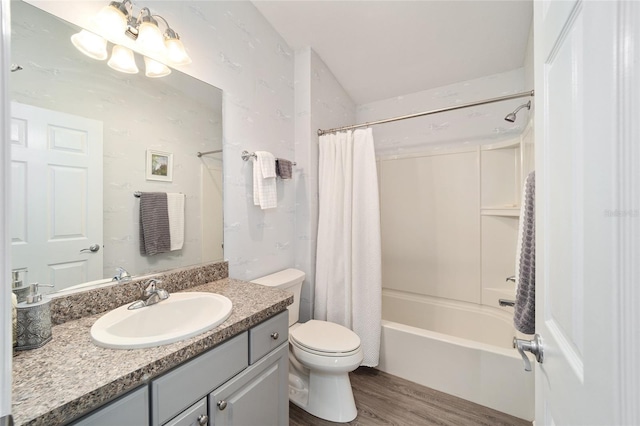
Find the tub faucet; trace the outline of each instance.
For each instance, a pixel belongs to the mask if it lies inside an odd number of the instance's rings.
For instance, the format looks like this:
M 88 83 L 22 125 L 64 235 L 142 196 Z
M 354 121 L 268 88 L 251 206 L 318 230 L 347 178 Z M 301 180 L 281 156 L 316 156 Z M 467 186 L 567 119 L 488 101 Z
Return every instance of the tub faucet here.
M 130 310 L 137 309 L 155 304 L 167 299 L 170 295 L 168 291 L 157 287 L 157 285 L 163 282 L 160 280 L 154 279 L 149 279 L 146 283 L 145 282 L 146 286 L 142 293 L 142 299 L 131 304 L 128 308 Z
M 113 277 L 112 281 L 116 281 L 120 283 L 125 282 L 130 282 L 132 278 L 128 271 L 122 267 L 117 267 L 116 269 L 117 275 Z

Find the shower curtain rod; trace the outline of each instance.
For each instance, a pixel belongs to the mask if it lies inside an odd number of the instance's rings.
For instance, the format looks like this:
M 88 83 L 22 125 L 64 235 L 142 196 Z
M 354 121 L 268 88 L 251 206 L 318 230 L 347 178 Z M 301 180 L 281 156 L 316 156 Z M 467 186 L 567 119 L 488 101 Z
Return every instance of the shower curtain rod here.
M 319 137 L 325 134 L 340 131 L 353 129 L 397 121 L 429 115 L 444 112 L 456 110 L 475 106 L 498 102 L 524 97 L 534 97 L 534 90 L 484 100 L 448 107 L 417 113 L 380 120 L 359 124 L 334 128 L 326 130 L 318 129 L 317 133 Z

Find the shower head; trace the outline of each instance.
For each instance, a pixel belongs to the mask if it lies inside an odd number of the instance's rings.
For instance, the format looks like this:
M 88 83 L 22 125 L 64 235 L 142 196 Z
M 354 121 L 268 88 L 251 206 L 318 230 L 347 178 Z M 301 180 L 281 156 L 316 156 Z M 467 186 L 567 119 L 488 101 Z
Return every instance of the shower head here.
M 516 115 L 519 110 L 526 107 L 529 111 L 531 106 L 531 101 L 526 102 L 528 103 L 519 106 L 516 110 L 511 113 L 508 114 L 504 119 L 509 122 L 513 122 L 512 123 L 516 121 Z

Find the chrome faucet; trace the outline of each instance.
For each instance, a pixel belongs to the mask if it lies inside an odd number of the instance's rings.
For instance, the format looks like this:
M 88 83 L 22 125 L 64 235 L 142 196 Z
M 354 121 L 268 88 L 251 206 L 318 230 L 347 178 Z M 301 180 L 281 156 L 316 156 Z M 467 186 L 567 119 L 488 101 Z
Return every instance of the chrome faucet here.
M 167 299 L 170 295 L 168 291 L 157 287 L 157 285 L 163 282 L 160 280 L 154 279 L 149 279 L 146 283 L 145 282 L 146 286 L 142 293 L 142 299 L 131 304 L 128 308 L 130 310 L 137 309 L 155 304 Z
M 128 271 L 122 267 L 117 267 L 116 269 L 117 275 L 113 277 L 112 281 L 116 281 L 120 283 L 125 282 L 130 282 L 132 278 Z

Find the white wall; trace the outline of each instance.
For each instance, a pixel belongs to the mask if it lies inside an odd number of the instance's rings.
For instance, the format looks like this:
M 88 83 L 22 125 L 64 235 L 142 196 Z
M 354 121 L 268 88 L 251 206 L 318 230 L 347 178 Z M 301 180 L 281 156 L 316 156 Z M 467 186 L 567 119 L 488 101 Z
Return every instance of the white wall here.
M 318 141 L 317 130 L 331 128 L 355 123 L 355 105 L 323 61 L 312 49 L 307 48 L 296 52 L 295 59 L 296 94 L 295 108 L 296 120 L 296 156 L 297 167 L 296 198 L 296 252 L 295 259 L 296 267 L 306 272 L 306 277 L 301 296 L 301 318 L 304 322 L 312 317 L 315 275 L 316 240 L 318 220 Z
M 240 152 L 245 151 L 267 150 L 279 157 L 294 159 L 294 56 L 285 42 L 249 1 L 202 1 L 192 2 L 170 1 L 137 1 L 137 7 L 149 7 L 153 13 L 162 15 L 180 35 L 194 63 L 180 68 L 186 73 L 224 90 L 223 101 L 225 240 L 225 258 L 229 259 L 230 275 L 235 278 L 250 279 L 292 266 L 294 262 L 295 194 L 295 182 L 278 182 L 278 208 L 262 211 L 252 203 L 251 163 L 240 160 Z M 105 3 L 101 1 L 31 1 L 29 2 L 79 25 L 86 26 L 88 21 Z
M 475 145 L 512 139 L 523 131 L 528 118 L 526 109 L 518 112 L 518 120 L 512 124 L 503 119 L 519 105 L 527 102 L 527 97 L 508 101 L 490 104 L 375 126 L 374 131 L 376 151 L 377 155 L 392 155 L 419 152 L 426 147 L 446 145 Z M 468 103 L 530 90 L 532 87 L 525 86 L 525 69 L 520 69 L 401 96 L 360 105 L 357 110 L 357 122 L 366 122 Z

